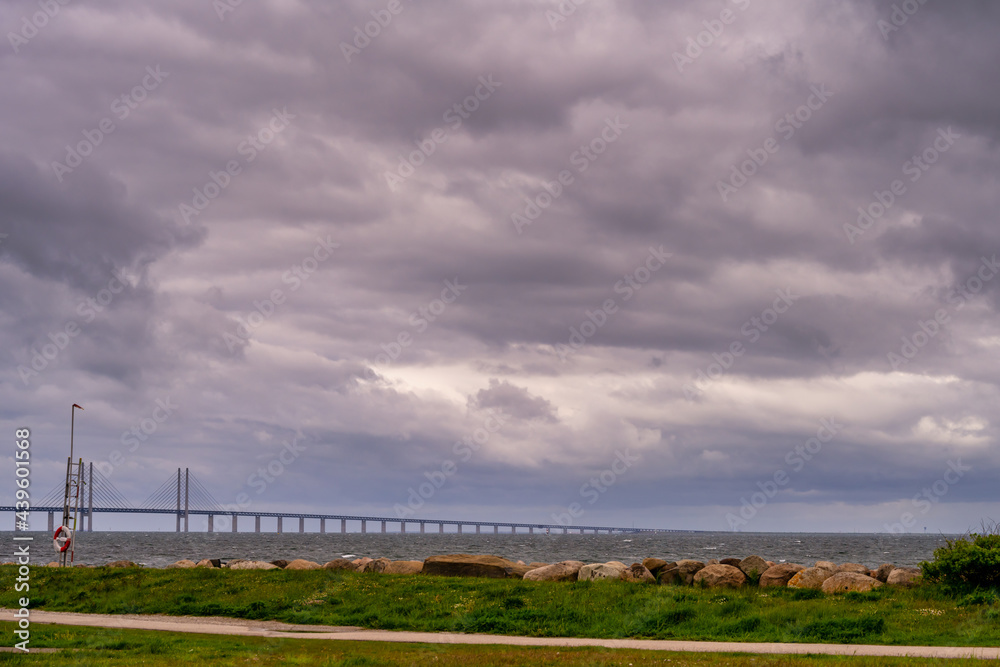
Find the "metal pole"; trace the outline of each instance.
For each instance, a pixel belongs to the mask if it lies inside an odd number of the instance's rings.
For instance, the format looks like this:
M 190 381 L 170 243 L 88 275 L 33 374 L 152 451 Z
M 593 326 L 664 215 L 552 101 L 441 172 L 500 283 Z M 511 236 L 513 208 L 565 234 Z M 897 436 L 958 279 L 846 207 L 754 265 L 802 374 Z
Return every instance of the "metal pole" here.
M 63 517 L 61 525 L 67 525 L 69 521 L 70 497 L 70 490 L 71 474 L 74 445 L 75 419 L 75 409 L 83 409 L 82 407 L 74 403 L 71 408 L 71 440 L 70 453 L 67 462 L 67 471 L 66 482 L 64 492 L 64 508 Z M 61 559 L 65 561 L 65 555 Z
M 81 486 L 84 482 L 84 468 L 82 458 L 78 460 L 77 471 L 76 499 L 74 507 L 74 513 L 73 538 L 70 544 L 69 557 L 71 564 L 75 562 L 75 547 L 77 543 L 78 527 L 75 519 L 79 516 L 81 507 Z M 79 528 L 79 532 L 83 532 L 83 523 L 81 519 Z
M 65 486 L 63 516 L 60 525 L 66 526 L 69 521 L 69 510 L 70 488 L 72 460 L 70 456 L 67 460 L 66 482 Z
M 69 457 L 71 462 L 73 457 L 74 441 L 75 412 L 75 409 L 80 406 L 73 404 L 71 411 L 71 447 Z

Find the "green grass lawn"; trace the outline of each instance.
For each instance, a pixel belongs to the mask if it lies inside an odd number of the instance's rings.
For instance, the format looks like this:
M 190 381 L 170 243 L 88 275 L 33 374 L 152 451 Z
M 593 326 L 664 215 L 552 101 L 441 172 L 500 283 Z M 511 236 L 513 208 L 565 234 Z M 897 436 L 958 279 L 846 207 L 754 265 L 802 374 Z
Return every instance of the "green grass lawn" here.
M 989 604 L 963 606 L 934 586 L 909 590 L 885 587 L 871 593 L 827 597 L 817 592 L 774 588 L 725 591 L 698 588 L 632 584 L 615 581 L 561 583 L 315 571 L 265 571 L 50 568 L 32 568 L 30 596 L 33 608 L 98 613 L 134 613 L 229 617 L 396 630 L 471 632 L 535 636 L 801 642 L 1000 646 L 1000 608 Z M 16 607 L 19 594 L 8 589 L 0 592 L 0 606 Z M 3 566 L 0 575 L 13 581 L 13 567 Z
M 62 648 L 60 653 L 14 654 L 0 653 L 0 664 L 37 665 L 94 665 L 113 667 L 133 665 L 157 666 L 186 665 L 232 666 L 237 665 L 306 665 L 348 667 L 392 665 L 475 667 L 658 665 L 673 667 L 704 666 L 749 667 L 881 667 L 939 665 L 950 667 L 980 666 L 995 661 L 807 656 L 779 656 L 677 653 L 593 648 L 522 648 L 518 647 L 409 644 L 218 636 L 149 631 L 102 629 L 36 624 L 31 627 L 32 648 Z M 0 623 L 0 634 L 12 637 L 13 623 Z

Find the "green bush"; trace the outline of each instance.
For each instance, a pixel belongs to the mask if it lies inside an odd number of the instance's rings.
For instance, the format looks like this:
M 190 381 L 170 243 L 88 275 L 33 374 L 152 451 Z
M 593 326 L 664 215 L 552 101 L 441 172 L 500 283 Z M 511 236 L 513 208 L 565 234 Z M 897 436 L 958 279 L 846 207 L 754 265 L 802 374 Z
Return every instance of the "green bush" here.
M 933 561 L 921 563 L 924 580 L 941 583 L 947 588 L 959 591 L 969 591 L 979 589 L 1000 589 L 1000 532 L 996 523 L 985 525 L 982 533 L 972 533 L 966 537 L 947 541 L 946 546 L 935 549 Z
M 998 600 L 997 594 L 991 590 L 985 591 L 976 591 L 965 596 L 958 604 L 959 607 L 991 605 L 995 604 Z

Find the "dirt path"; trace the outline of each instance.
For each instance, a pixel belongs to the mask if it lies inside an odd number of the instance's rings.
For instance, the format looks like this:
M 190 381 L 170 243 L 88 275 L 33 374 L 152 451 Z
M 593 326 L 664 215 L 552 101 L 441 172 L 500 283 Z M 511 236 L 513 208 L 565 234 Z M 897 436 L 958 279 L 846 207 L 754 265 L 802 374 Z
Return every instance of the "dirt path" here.
M 690 641 L 574 638 L 543 638 L 493 635 L 366 630 L 353 627 L 319 626 L 302 626 L 269 621 L 251 621 L 225 618 L 177 617 L 154 615 L 104 615 L 32 610 L 31 623 L 229 635 L 283 638 L 447 644 L 583 647 L 590 646 L 647 650 L 697 652 L 728 652 L 763 654 L 808 654 L 945 658 L 977 658 L 1000 659 L 1000 648 L 857 645 L 779 643 L 698 642 Z M 12 610 L 0 609 L 0 621 L 15 621 Z

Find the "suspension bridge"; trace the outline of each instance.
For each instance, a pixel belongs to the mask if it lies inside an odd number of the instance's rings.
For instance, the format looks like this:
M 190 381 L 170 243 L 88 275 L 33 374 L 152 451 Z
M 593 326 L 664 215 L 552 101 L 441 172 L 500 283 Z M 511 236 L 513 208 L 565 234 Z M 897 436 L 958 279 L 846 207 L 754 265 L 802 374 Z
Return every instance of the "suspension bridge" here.
M 214 532 L 215 517 L 230 520 L 230 532 L 237 532 L 239 517 L 253 517 L 254 532 L 261 533 L 262 518 L 276 519 L 276 533 L 283 533 L 283 519 L 298 519 L 298 532 L 306 533 L 306 520 L 318 521 L 319 533 L 326 533 L 326 521 L 339 521 L 339 533 L 348 533 L 348 521 L 360 528 L 361 533 L 369 533 L 368 524 L 379 524 L 379 532 L 386 533 L 388 525 L 398 525 L 399 533 L 406 533 L 408 524 L 424 534 L 428 525 L 437 526 L 439 533 L 445 533 L 445 526 L 454 526 L 460 535 L 464 528 L 473 529 L 476 534 L 492 528 L 492 534 L 499 534 L 501 529 L 515 535 L 519 529 L 533 535 L 538 530 L 548 533 L 610 534 L 629 533 L 690 532 L 677 530 L 580 525 L 458 520 L 286 512 L 248 511 L 219 503 L 202 483 L 187 469 L 178 468 L 176 476 L 172 474 L 138 506 L 133 506 L 108 478 L 91 464 L 84 466 L 80 515 L 82 524 L 77 530 L 92 531 L 94 513 L 175 515 L 177 532 L 189 532 L 190 515 L 207 516 L 207 532 Z M 61 483 L 38 501 L 32 501 L 31 512 L 48 512 L 48 532 L 55 530 L 55 514 L 62 514 L 65 485 Z M 0 506 L 0 512 L 15 512 L 15 506 Z

